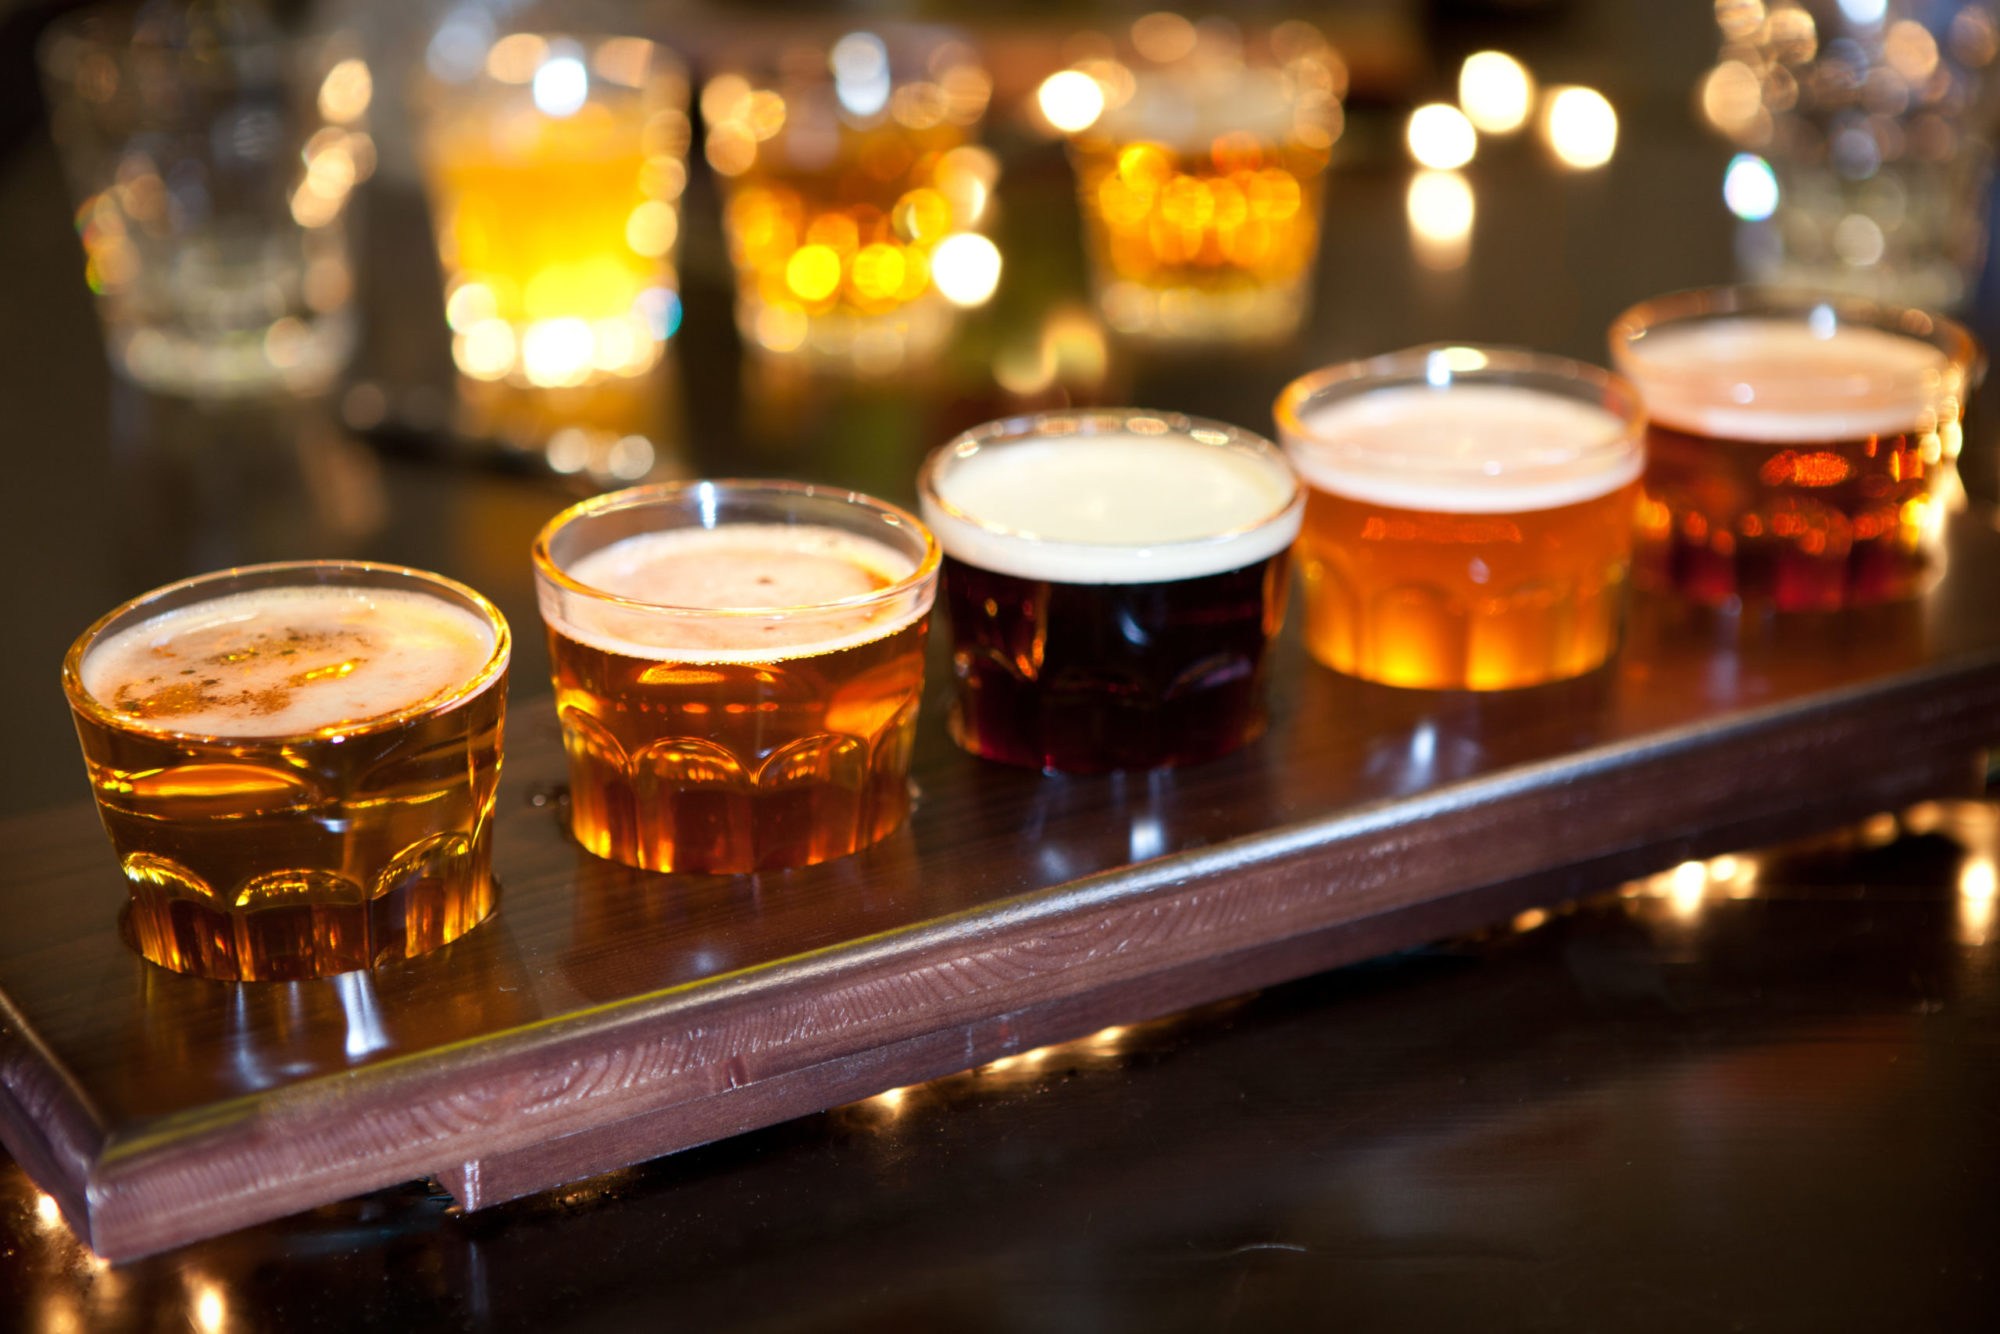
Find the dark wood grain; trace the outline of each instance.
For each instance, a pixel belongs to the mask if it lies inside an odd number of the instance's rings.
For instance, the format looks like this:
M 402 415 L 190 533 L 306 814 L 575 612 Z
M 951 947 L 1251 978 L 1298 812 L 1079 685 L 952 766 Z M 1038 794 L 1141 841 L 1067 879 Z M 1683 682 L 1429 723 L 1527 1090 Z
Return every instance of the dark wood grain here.
M 1840 618 L 1736 625 L 1658 603 L 1642 603 L 1616 666 L 1573 683 L 1490 696 L 1383 690 L 1318 670 L 1288 642 L 1267 737 L 1234 757 L 1195 769 L 1095 778 L 1048 778 L 969 760 L 944 739 L 934 690 L 915 769 L 921 799 L 909 827 L 865 854 L 805 871 L 737 878 L 651 876 L 599 861 L 576 849 L 564 833 L 560 745 L 545 700 L 516 702 L 495 852 L 503 905 L 495 920 L 438 953 L 389 970 L 327 982 L 231 986 L 175 976 L 140 962 L 117 939 L 122 884 L 88 808 L 0 827 L 14 853 L 0 896 L 11 929 L 0 943 L 0 1135 L 102 1255 L 127 1258 L 414 1177 L 437 1175 L 471 1208 L 1105 1026 L 1145 1018 L 1429 939 L 1682 860 L 1974 786 L 1978 752 L 2000 734 L 2000 535 L 1968 516 L 1955 533 L 1955 572 L 1921 602 Z

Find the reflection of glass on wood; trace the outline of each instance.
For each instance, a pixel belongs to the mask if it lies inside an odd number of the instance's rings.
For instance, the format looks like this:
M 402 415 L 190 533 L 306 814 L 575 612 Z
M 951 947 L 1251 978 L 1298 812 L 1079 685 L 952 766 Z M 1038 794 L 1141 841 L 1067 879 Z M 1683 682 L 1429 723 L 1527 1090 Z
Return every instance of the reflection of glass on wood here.
M 869 33 L 852 33 L 835 43 L 824 62 L 788 67 L 774 77 L 720 73 L 702 91 L 708 161 L 726 181 L 725 225 L 738 283 L 737 321 L 746 339 L 770 352 L 817 352 L 883 371 L 937 346 L 953 327 L 952 307 L 978 305 L 990 296 L 998 274 L 998 252 L 975 230 L 985 215 L 998 170 L 994 156 L 972 143 L 991 85 L 968 48 L 949 42 L 903 50 Z
M 635 38 L 583 40 L 515 33 L 494 45 L 480 74 L 462 85 L 436 84 L 425 136 L 426 170 L 448 282 L 447 309 L 455 363 L 469 377 L 548 388 L 642 374 L 658 362 L 663 342 L 678 326 L 680 308 L 674 264 L 688 133 L 686 81 L 677 63 L 650 42 Z
M 1104 109 L 1069 135 L 1099 305 L 1112 328 L 1127 334 L 1185 342 L 1283 337 L 1302 320 L 1318 246 L 1324 171 L 1339 130 L 1344 70 L 1318 33 L 1302 23 L 1287 23 L 1271 31 L 1264 49 L 1252 52 L 1217 29 L 1168 46 L 1163 61 L 1086 60 L 1075 70 L 1097 81 Z

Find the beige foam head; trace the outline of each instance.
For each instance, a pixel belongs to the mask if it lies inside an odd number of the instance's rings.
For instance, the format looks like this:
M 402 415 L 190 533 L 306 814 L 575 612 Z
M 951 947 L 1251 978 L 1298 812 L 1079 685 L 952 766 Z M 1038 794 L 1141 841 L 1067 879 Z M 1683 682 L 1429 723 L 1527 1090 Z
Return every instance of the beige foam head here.
M 1666 324 L 1646 330 L 1619 348 L 1621 365 L 1640 388 L 1650 419 L 1676 430 L 1723 438 L 1772 443 L 1832 442 L 1925 429 L 1950 389 L 1950 360 L 1942 350 L 1919 338 L 1836 320 L 1831 310 L 1790 317 L 1745 315 Z
M 541 607 L 551 627 L 572 639 L 630 657 L 691 662 L 759 662 L 818 655 L 878 639 L 921 617 L 931 604 L 929 595 L 885 600 L 874 596 L 906 579 L 916 567 L 911 557 L 873 539 L 831 527 L 808 524 L 739 523 L 711 528 L 691 527 L 636 534 L 584 555 L 565 566 L 564 574 L 609 599 L 567 596 L 544 586 Z
M 1199 427 L 1189 433 L 1081 432 L 954 448 L 934 464 L 922 500 L 922 514 L 947 555 L 984 569 L 1021 578 L 1080 584 L 1160 582 L 1218 574 L 1268 558 L 1287 546 L 1298 531 L 1297 484 L 1280 458 L 1205 440 Z
M 1577 504 L 1603 496 L 1633 482 L 1643 469 L 1643 451 L 1630 424 L 1606 408 L 1576 398 L 1519 385 L 1454 381 L 1441 384 L 1390 384 L 1302 408 L 1296 424 L 1285 431 L 1287 453 L 1311 487 L 1352 499 L 1402 509 L 1454 513 L 1520 513 Z
M 84 654 L 78 672 L 88 695 L 120 716 L 163 730 L 235 737 L 289 736 L 371 722 L 448 695 L 476 676 L 496 652 L 495 630 L 483 617 L 440 598 L 417 591 L 331 585 L 275 586 L 225 595 L 162 613 L 96 641 Z

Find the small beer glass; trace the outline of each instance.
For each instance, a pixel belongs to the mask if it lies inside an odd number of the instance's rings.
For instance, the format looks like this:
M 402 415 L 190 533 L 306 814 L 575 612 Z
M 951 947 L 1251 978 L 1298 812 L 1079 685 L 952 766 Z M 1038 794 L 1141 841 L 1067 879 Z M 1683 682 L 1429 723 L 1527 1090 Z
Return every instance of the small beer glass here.
M 1051 412 L 992 423 L 963 434 L 930 455 L 919 477 L 921 509 L 943 546 L 956 692 L 950 727 L 959 744 L 977 756 L 1050 771 L 1087 772 L 1197 763 L 1233 750 L 1263 730 L 1267 648 L 1284 618 L 1288 549 L 1299 528 L 1304 496 L 1281 453 L 1266 440 L 1222 423 L 1141 409 Z
M 923 678 L 924 646 L 939 564 L 935 544 L 922 523 L 898 508 L 849 491 L 780 481 L 705 481 L 635 488 L 582 502 L 552 519 L 532 552 L 570 770 L 573 832 L 586 850 L 631 866 L 674 872 L 743 873 L 819 863 L 876 843 L 903 822 L 911 802 L 907 773 Z
M 99 810 L 129 885 L 128 937 L 144 957 L 175 971 L 224 980 L 295 980 L 378 966 L 442 946 L 478 924 L 491 911 L 490 832 L 501 750 L 510 631 L 497 609 L 470 588 L 422 571 L 357 562 L 319 561 L 245 567 L 193 578 L 145 594 L 107 614 L 75 641 L 64 662 L 63 679 Z
M 1282 440 L 1310 490 L 1299 550 L 1308 650 L 1334 670 L 1389 685 L 1445 689 L 1501 689 L 1573 677 L 1602 665 L 1618 644 L 1628 575 L 1635 489 L 1643 464 L 1642 419 L 1635 391 L 1614 375 L 1564 358 L 1497 348 L 1441 345 L 1325 368 L 1290 384 L 1275 405 Z
M 1694 601 L 1731 610 L 1828 611 L 1911 596 L 1942 566 L 1941 527 L 1952 490 L 1966 400 L 1984 367 L 1981 350 L 1963 326 L 1931 313 L 1818 294 L 1739 287 L 1685 292 L 1642 303 L 1619 316 L 1609 332 L 1613 359 L 1646 399 L 1649 439 L 1637 569 L 1649 584 L 1669 586 Z

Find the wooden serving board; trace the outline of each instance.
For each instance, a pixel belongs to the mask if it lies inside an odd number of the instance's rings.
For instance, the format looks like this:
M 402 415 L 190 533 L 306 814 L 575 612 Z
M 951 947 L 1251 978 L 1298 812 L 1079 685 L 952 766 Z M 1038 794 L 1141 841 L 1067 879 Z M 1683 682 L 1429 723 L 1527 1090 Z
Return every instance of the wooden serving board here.
M 123 883 L 91 809 L 83 805 L 0 825 L 0 1137 L 100 1255 L 126 1259 L 395 1183 L 435 1175 L 470 1209 L 1114 1024 L 1150 1017 L 1448 934 L 1695 857 L 1825 827 L 1923 797 L 1976 791 L 1984 747 L 2000 738 L 2000 538 L 1983 517 L 1960 516 L 1950 573 L 1921 601 L 1844 616 L 1741 623 L 1642 598 L 1618 662 L 1578 682 L 1493 695 L 1388 690 L 1333 675 L 1284 645 L 1268 735 L 1236 756 L 1188 770 L 1082 778 L 1045 777 L 964 757 L 943 736 L 943 670 L 937 660 L 914 772 L 920 802 L 908 826 L 880 847 L 822 867 L 742 878 L 654 876 L 593 859 L 566 838 L 561 748 L 547 699 L 525 692 L 513 708 L 495 851 L 501 911 L 452 947 L 382 972 L 311 983 L 230 985 L 181 977 L 141 962 L 118 938 Z

